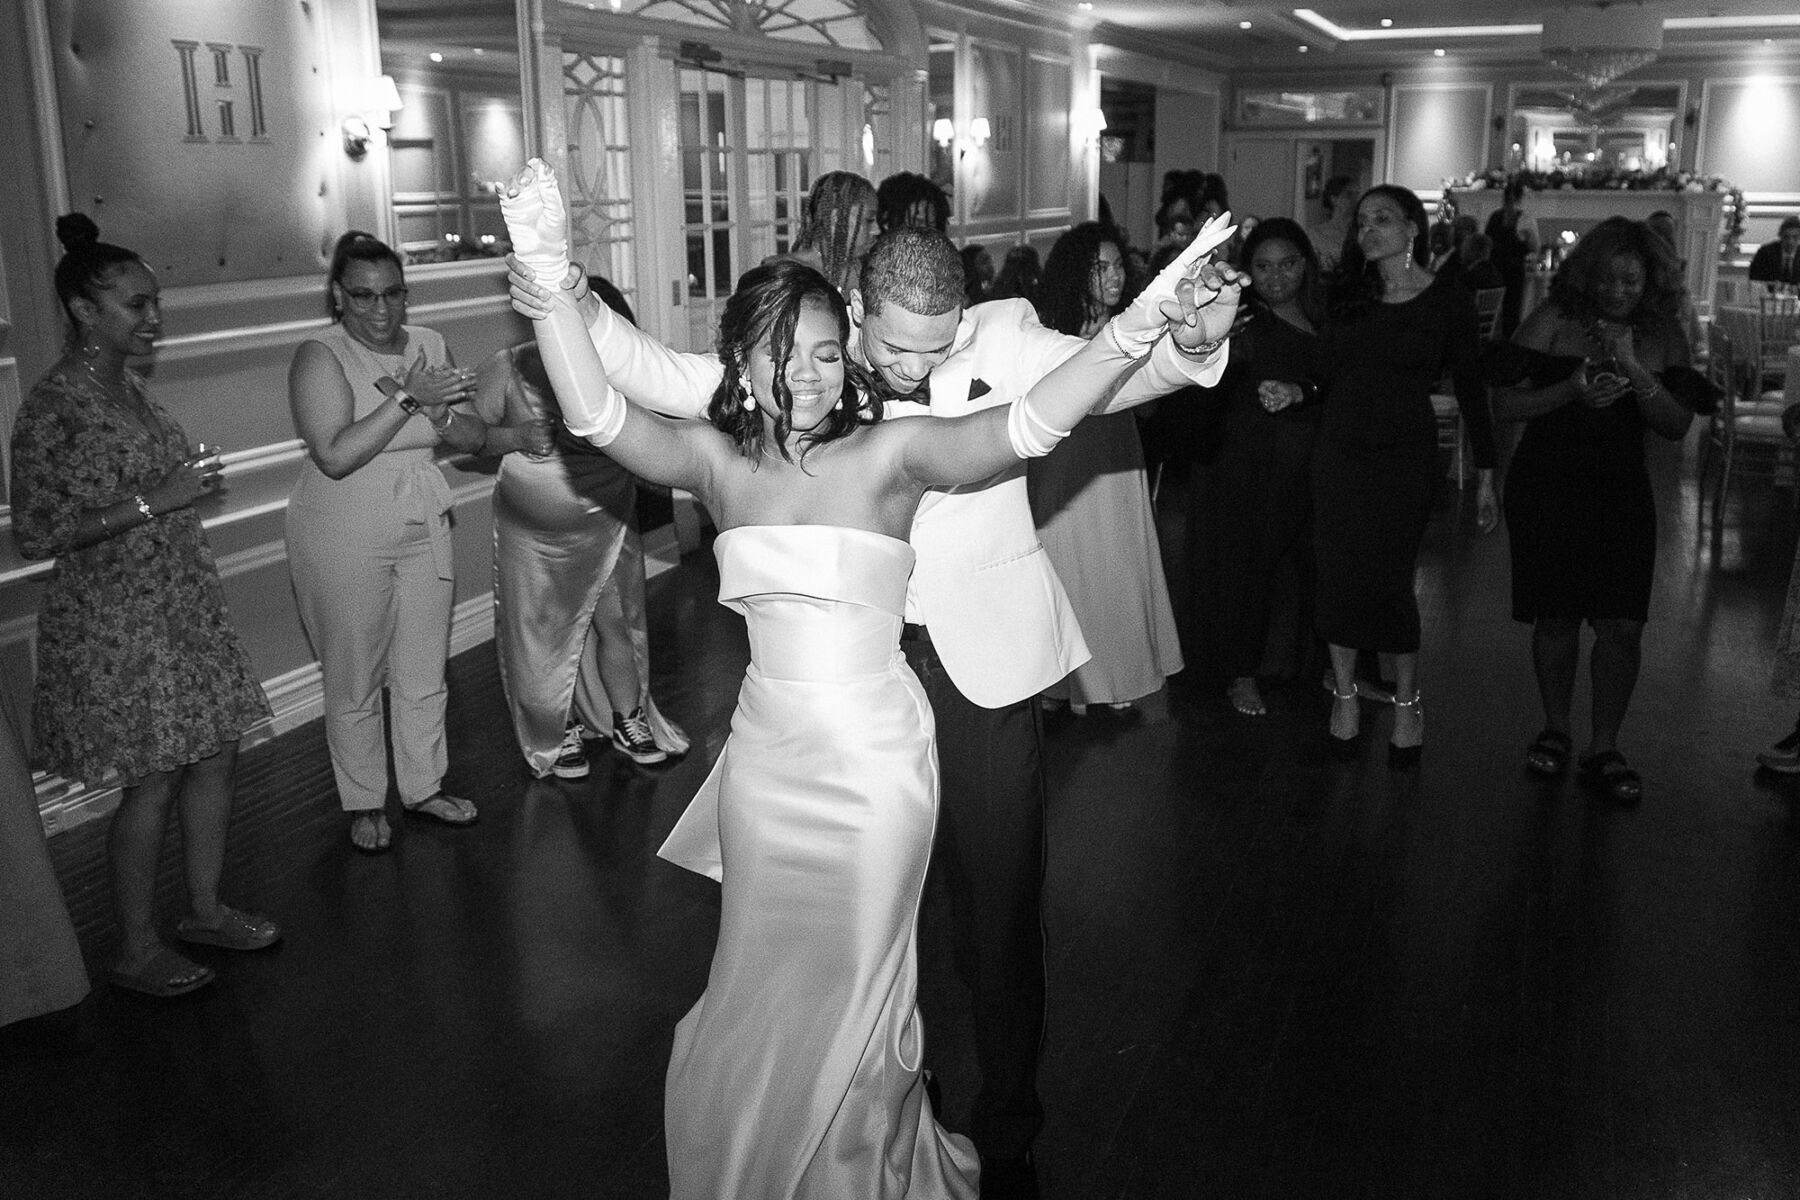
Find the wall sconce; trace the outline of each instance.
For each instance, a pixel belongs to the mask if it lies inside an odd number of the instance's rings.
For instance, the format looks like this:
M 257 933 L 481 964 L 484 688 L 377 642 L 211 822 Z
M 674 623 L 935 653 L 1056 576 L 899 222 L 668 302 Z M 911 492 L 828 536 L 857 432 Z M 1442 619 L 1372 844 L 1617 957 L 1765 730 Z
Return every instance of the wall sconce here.
M 932 131 L 933 140 L 941 148 L 947 150 L 955 140 L 955 130 L 953 121 L 946 117 L 939 117 L 934 121 Z
M 366 84 L 360 110 L 345 117 L 342 124 L 345 154 L 353 160 L 359 161 L 365 157 L 377 129 L 386 130 L 393 126 L 392 113 L 404 107 L 393 77 L 384 74 Z
M 988 117 L 975 117 L 970 121 L 968 129 L 968 140 L 976 148 L 980 148 L 986 145 L 991 136 L 991 127 Z
M 1101 142 L 1101 136 L 1107 128 L 1107 121 L 1103 109 L 1097 106 L 1077 114 L 1084 146 L 1093 147 Z

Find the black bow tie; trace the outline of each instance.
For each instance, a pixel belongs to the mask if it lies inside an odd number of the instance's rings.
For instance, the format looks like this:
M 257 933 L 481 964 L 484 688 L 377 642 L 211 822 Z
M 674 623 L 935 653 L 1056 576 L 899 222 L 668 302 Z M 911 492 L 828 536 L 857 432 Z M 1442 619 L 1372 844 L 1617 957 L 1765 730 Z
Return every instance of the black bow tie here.
M 930 406 L 930 378 L 921 381 L 916 389 L 909 393 L 901 393 L 895 390 L 879 372 L 871 372 L 875 393 L 885 403 L 917 403 Z

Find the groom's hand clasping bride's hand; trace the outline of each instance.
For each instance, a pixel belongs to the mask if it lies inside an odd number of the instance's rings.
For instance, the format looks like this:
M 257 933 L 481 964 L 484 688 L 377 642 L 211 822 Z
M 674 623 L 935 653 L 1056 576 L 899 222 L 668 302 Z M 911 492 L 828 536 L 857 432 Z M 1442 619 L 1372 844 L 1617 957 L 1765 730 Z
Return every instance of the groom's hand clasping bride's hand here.
M 508 268 L 509 295 L 512 309 L 520 315 L 534 321 L 547 318 L 551 312 L 552 290 L 538 281 L 533 271 L 513 252 L 503 258 Z M 579 305 L 590 295 L 587 279 L 579 264 L 571 263 L 561 284 L 561 290 L 569 292 L 573 300 Z

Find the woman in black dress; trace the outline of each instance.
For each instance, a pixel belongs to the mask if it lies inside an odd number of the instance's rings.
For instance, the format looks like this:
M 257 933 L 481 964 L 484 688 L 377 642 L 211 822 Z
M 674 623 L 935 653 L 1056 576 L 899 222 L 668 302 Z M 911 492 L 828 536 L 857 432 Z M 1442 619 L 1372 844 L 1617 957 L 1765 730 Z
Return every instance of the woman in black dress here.
M 1258 717 L 1267 711 L 1256 677 L 1269 635 L 1273 597 L 1285 562 L 1302 559 L 1302 579 L 1310 574 L 1311 463 L 1321 410 L 1316 403 L 1281 404 L 1277 380 L 1301 386 L 1303 399 L 1317 400 L 1323 373 L 1318 332 L 1324 314 L 1317 256 L 1305 232 L 1292 219 L 1275 218 L 1259 223 L 1245 240 L 1243 255 L 1252 283 L 1243 296 L 1250 321 L 1232 340 L 1230 364 L 1218 387 L 1224 400 L 1219 444 L 1189 522 L 1197 552 L 1208 560 L 1189 572 L 1190 578 L 1211 580 L 1216 602 L 1209 605 L 1216 661 L 1230 681 L 1226 697 L 1239 714 Z
M 1424 735 L 1416 672 L 1421 623 L 1412 580 L 1438 477 L 1436 422 L 1429 396 L 1449 374 L 1478 469 L 1477 515 L 1484 533 L 1497 525 L 1498 509 L 1493 482 L 1495 452 L 1486 392 L 1480 376 L 1478 324 L 1472 296 L 1449 280 L 1438 280 L 1426 270 L 1428 220 L 1422 204 L 1409 189 L 1379 184 L 1363 194 L 1330 289 L 1324 351 L 1330 371 L 1313 471 L 1317 581 L 1316 629 L 1329 646 L 1334 677 L 1330 733 L 1335 749 L 1347 753 L 1361 730 L 1354 666 L 1360 648 L 1394 655 L 1396 719 L 1389 760 L 1401 766 L 1417 760 Z
M 1501 389 L 1494 402 L 1498 419 L 1527 422 L 1510 467 L 1506 507 L 1512 560 L 1513 617 L 1533 625 L 1533 658 L 1546 724 L 1526 753 L 1532 771 L 1553 776 L 1565 770 L 1572 747 L 1570 711 L 1584 619 L 1593 627 L 1591 735 L 1579 764 L 1585 781 L 1623 803 L 1638 800 L 1642 783 L 1617 749 L 1617 738 L 1636 680 L 1654 567 L 1657 519 L 1644 457 L 1645 428 L 1674 441 L 1686 433 L 1693 414 L 1670 394 L 1658 374 L 1690 360 L 1678 321 L 1682 275 L 1669 247 L 1644 224 L 1615 216 L 1584 235 L 1551 283 L 1548 301 L 1525 321 L 1514 342 L 1544 354 L 1583 361 L 1568 377 L 1544 387 Z

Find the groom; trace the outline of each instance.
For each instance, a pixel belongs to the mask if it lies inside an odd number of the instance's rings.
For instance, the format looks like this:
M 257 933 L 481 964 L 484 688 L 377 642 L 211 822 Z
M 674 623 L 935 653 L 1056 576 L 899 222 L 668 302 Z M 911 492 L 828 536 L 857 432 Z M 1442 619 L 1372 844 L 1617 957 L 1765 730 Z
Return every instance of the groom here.
M 973 1106 L 970 1134 L 982 1158 L 982 1195 L 988 1199 L 1039 1194 L 1029 1149 L 1044 1120 L 1035 1075 L 1044 1025 L 1045 966 L 1040 901 L 1044 855 L 1044 797 L 1036 695 L 1090 658 L 1066 597 L 1037 538 L 1021 463 L 977 488 L 925 493 L 909 536 L 917 559 L 908 590 L 903 648 L 933 704 L 941 782 L 940 818 L 933 863 L 952 887 L 957 967 L 971 991 L 982 1086 Z M 853 356 L 868 368 L 887 403 L 885 417 L 957 416 L 1013 401 L 1084 343 L 1041 326 L 1028 302 L 1007 299 L 965 309 L 960 253 L 943 233 L 898 227 L 878 237 L 849 296 Z M 1189 292 L 1160 280 L 1170 332 L 1103 409 L 1114 412 L 1185 386 L 1218 381 L 1241 282 L 1234 270 L 1207 266 Z M 610 382 L 635 403 L 675 416 L 702 417 L 722 374 L 716 356 L 673 352 L 586 300 L 584 310 Z M 543 310 L 549 295 L 515 259 L 509 259 L 514 305 L 528 317 Z M 1230 235 L 1221 217 L 1196 237 L 1221 242 Z

